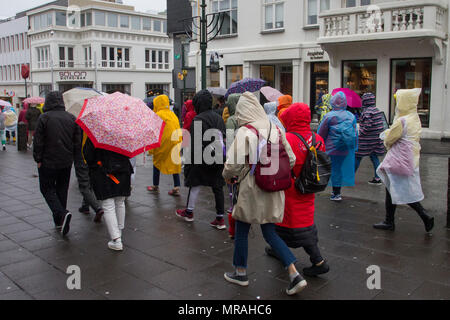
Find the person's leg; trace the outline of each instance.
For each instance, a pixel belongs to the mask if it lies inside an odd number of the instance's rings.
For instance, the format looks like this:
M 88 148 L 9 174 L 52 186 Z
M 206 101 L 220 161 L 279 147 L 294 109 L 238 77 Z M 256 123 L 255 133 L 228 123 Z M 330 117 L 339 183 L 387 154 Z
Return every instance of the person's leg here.
M 180 174 L 174 174 L 173 176 L 174 186 L 175 188 L 179 188 L 181 185 Z
M 235 244 L 233 258 L 233 265 L 235 269 L 234 272 L 226 273 L 224 275 L 225 279 L 229 282 L 243 286 L 248 286 L 249 283 L 247 273 L 248 246 L 248 236 L 251 225 L 247 223 L 240 221 L 236 221 L 236 225 Z
M 125 197 L 118 197 L 114 199 L 115 203 L 116 212 L 118 224 L 118 227 L 121 233 L 125 226 L 125 218 L 126 214 L 125 201 Z
M 104 220 L 111 240 L 116 240 L 120 238 L 121 238 L 121 234 L 117 218 L 116 209 L 115 204 L 116 206 L 115 200 L 114 198 L 110 198 L 102 201 L 102 205 L 104 212 Z
M 153 186 L 154 186 L 158 187 L 160 182 L 160 172 L 154 165 L 153 168 Z
M 0 141 L 3 149 L 5 150 L 6 148 L 6 134 L 5 130 L 0 130 Z
M 333 193 L 330 199 L 334 201 L 338 201 L 342 200 L 341 196 L 342 176 L 342 168 L 343 162 L 346 158 L 343 156 L 333 156 L 331 157 L 332 163 L 332 175 L 331 179 L 333 189 Z
M 422 220 L 424 223 L 424 227 L 425 225 L 426 232 L 430 232 L 433 229 L 434 225 L 434 217 L 429 216 L 426 211 L 423 207 L 420 202 L 415 202 L 417 203 L 408 204 L 408 206 L 409 206 L 417 212 L 419 216 Z
M 376 229 L 387 230 L 395 231 L 395 215 L 396 207 L 397 206 L 392 203 L 392 198 L 387 188 L 386 191 L 386 198 L 385 202 L 386 216 L 385 221 L 374 225 L 372 226 Z
M 56 183 L 58 172 L 55 170 L 42 167 L 38 169 L 39 174 L 39 178 L 40 190 L 47 204 L 52 212 L 53 216 L 54 223 L 56 227 L 60 227 L 62 225 L 64 217 L 67 212 L 65 208 L 61 203 L 57 193 L 56 187 Z
M 61 204 L 65 210 L 67 208 L 67 204 L 68 192 L 70 181 L 71 171 L 71 167 L 67 168 L 66 168 L 58 170 L 56 182 L 56 186 L 58 198 L 60 200 Z
M 202 187 L 198 186 L 196 187 L 191 187 L 189 190 L 186 209 L 182 209 L 176 210 L 176 215 L 181 218 L 188 222 L 193 222 L 194 220 L 193 213 L 198 196 Z
M 356 157 L 355 160 L 355 172 L 357 172 L 357 170 L 358 170 L 363 157 Z
M 221 186 L 217 187 L 213 187 L 212 189 L 215 197 L 216 211 L 216 218 L 219 219 L 223 219 L 224 215 L 224 196 L 223 187 Z
M 303 273 L 308 276 L 315 276 L 326 273 L 330 270 L 328 265 L 321 255 L 320 250 L 317 243 L 315 243 L 310 245 L 306 246 L 303 247 L 306 253 L 310 256 L 310 260 L 312 264 L 312 266 L 308 268 L 303 268 Z
M 370 158 L 372 162 L 374 169 L 374 176 L 375 180 L 380 180 L 380 178 L 376 172 L 380 164 L 380 160 L 379 160 L 378 156 L 373 153 L 370 156 Z

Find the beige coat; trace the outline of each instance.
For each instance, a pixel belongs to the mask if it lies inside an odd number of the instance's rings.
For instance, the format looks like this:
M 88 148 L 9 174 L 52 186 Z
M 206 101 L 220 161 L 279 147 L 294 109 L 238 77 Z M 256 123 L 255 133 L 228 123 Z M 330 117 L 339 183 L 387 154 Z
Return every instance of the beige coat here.
M 250 167 L 246 160 L 249 155 L 256 154 L 258 140 L 255 134 L 244 125 L 250 125 L 256 128 L 261 136 L 265 139 L 269 138 L 270 122 L 263 108 L 252 93 L 247 92 L 242 95 L 236 108 L 236 115 L 239 126 L 235 139 L 228 152 L 223 174 L 224 179 L 230 179 L 234 177 L 238 177 L 239 185 L 239 194 L 237 203 L 234 207 L 232 216 L 237 220 L 253 224 L 282 223 L 284 213 L 285 197 L 284 192 L 266 192 L 262 190 L 256 185 L 254 176 L 249 173 Z M 283 132 L 281 132 L 281 142 L 289 156 L 291 168 L 294 166 L 296 158 Z M 279 132 L 275 125 L 270 132 L 270 141 L 275 144 L 279 142 Z

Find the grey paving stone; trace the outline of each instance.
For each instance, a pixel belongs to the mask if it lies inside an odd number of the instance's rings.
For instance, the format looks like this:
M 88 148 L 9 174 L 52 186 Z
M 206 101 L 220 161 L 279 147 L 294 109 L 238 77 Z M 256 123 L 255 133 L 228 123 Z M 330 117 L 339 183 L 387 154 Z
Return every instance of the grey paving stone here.
M 37 293 L 50 290 L 68 290 L 66 285 L 68 274 L 67 276 L 61 272 L 56 270 L 52 270 L 50 271 L 42 272 L 31 276 L 19 279 L 16 281 L 25 291 L 31 295 L 35 295 Z
M 18 243 L 26 242 L 26 241 L 39 239 L 42 238 L 47 237 L 50 235 L 36 228 L 34 229 L 14 233 L 10 235 L 9 234 L 9 238 Z
M 33 300 L 33 298 L 29 295 L 23 291 L 19 290 L 15 290 L 15 291 L 1 295 L 0 296 L 0 300 L 3 301 L 7 300 L 12 301 L 12 300 L 17 301 L 29 300 Z
M 17 223 L 16 223 L 8 225 L 0 225 L 0 233 L 7 235 L 13 234 L 18 232 L 25 231 L 33 229 L 33 226 L 27 223 L 23 222 L 19 222 Z
M 0 240 L 0 252 L 9 251 L 20 248 L 20 246 L 13 242 L 9 240 Z
M 29 277 L 44 272 L 54 271 L 53 267 L 43 260 L 38 258 L 34 258 L 27 260 L 1 267 L 0 268 L 1 271 L 10 278 L 14 280 L 17 280 Z
M 19 262 L 32 259 L 36 257 L 35 256 L 27 251 L 21 248 L 17 249 L 13 249 L 8 251 L 0 252 L 0 267 L 3 266 L 10 265 Z
M 101 295 L 88 288 L 84 288 L 82 284 L 81 290 L 75 289 L 71 290 L 58 288 L 36 293 L 32 296 L 37 300 L 105 300 L 105 298 Z
M 450 286 L 448 286 L 437 283 L 427 281 L 424 283 L 411 294 L 411 299 L 430 300 L 450 300 Z

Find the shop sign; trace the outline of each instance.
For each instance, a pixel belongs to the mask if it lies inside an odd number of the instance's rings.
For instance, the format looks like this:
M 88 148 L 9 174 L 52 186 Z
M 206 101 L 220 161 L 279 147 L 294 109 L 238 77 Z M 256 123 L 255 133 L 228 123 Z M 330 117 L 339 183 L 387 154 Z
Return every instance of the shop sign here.
M 87 80 L 87 75 L 89 74 L 85 71 L 62 71 L 60 72 L 59 73 L 59 77 L 61 81 L 74 81 Z
M 5 89 L 4 90 L 4 96 L 7 97 L 15 97 L 16 94 L 15 91 L 11 90 L 9 91 Z
M 307 58 L 310 60 L 323 60 L 325 55 L 325 52 L 322 50 L 312 50 L 307 52 Z

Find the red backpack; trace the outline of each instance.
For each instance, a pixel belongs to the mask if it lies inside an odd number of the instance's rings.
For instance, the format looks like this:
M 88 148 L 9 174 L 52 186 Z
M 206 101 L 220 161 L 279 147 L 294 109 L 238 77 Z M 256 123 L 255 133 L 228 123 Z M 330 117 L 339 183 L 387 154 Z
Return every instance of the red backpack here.
M 277 192 L 286 190 L 291 187 L 292 181 L 290 162 L 289 157 L 282 143 L 281 131 L 278 128 L 279 138 L 279 144 L 272 144 L 270 140 L 270 133 L 272 128 L 271 124 L 269 134 L 269 138 L 261 153 L 259 152 L 259 142 L 257 148 L 258 158 L 257 163 L 253 165 L 250 171 L 255 177 L 256 185 L 261 189 L 267 192 Z M 277 154 L 278 151 L 278 159 L 279 167 L 276 173 L 270 174 L 263 174 L 262 171 L 269 170 L 265 168 L 270 168 L 274 159 L 272 159 L 272 154 Z M 258 136 L 258 143 L 260 139 L 257 129 L 250 125 L 245 126 Z M 262 164 L 260 154 L 265 158 Z

